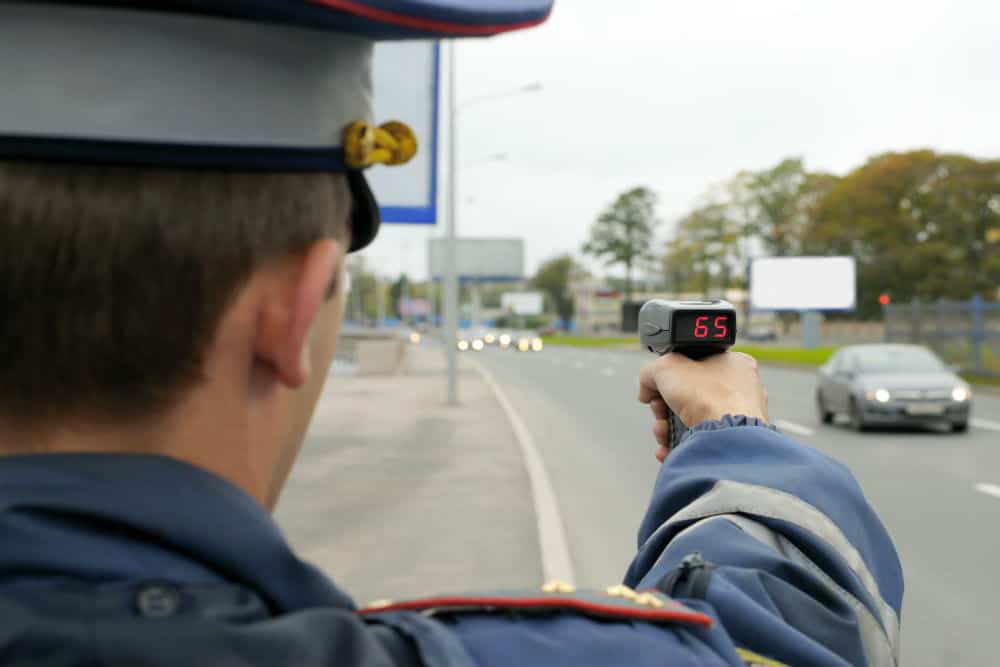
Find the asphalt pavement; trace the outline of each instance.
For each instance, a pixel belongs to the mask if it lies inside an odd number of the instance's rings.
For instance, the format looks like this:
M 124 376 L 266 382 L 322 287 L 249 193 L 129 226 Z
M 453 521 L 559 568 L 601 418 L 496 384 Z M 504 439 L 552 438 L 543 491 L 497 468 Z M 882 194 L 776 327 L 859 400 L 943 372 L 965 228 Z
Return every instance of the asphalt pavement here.
M 817 447 L 846 463 L 854 472 L 893 537 L 902 560 L 906 581 L 902 626 L 902 664 L 908 667 L 990 667 L 998 663 L 995 626 L 1000 613 L 1000 454 L 1000 396 L 976 394 L 971 428 L 965 435 L 912 429 L 855 433 L 844 424 L 820 425 L 813 401 L 815 378 L 811 372 L 767 367 L 762 373 L 769 392 L 771 418 L 785 433 L 807 445 Z M 537 444 L 548 469 L 564 523 L 577 584 L 602 587 L 620 580 L 636 548 L 636 535 L 657 471 L 649 410 L 635 401 L 638 369 L 651 358 L 642 353 L 549 346 L 542 353 L 520 353 L 491 349 L 474 356 L 494 375 Z

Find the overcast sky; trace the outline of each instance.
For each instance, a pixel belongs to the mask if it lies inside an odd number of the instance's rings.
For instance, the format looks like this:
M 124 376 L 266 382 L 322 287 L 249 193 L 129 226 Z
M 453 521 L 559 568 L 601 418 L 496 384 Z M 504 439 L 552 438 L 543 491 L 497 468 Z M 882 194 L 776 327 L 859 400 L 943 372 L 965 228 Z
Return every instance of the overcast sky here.
M 642 184 L 660 194 L 664 240 L 673 221 L 694 205 L 705 188 L 744 169 L 764 168 L 794 154 L 805 158 L 808 168 L 843 173 L 881 151 L 926 148 L 1000 158 L 1000 5 L 986 1 L 856 0 L 713 0 L 698 2 L 663 0 L 561 0 L 547 24 L 523 33 L 458 45 L 458 100 L 471 100 L 539 81 L 543 90 L 465 106 L 459 114 L 458 234 L 471 237 L 524 237 L 529 274 L 546 258 L 568 251 L 577 255 L 593 219 L 621 190 Z M 379 274 L 426 276 L 426 242 L 444 229 L 388 225 L 366 255 Z M 502 163 L 488 160 L 498 152 L 507 155 Z

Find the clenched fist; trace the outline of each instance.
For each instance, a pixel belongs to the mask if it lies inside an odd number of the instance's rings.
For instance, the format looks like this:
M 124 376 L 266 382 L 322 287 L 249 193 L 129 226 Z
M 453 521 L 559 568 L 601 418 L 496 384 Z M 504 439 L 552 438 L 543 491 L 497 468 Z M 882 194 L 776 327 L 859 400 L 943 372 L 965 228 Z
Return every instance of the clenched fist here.
M 653 432 L 659 446 L 655 457 L 662 462 L 669 452 L 667 447 L 669 427 L 667 416 L 667 405 L 690 428 L 704 421 L 720 419 L 724 415 L 742 415 L 767 421 L 767 394 L 761 383 L 756 360 L 751 356 L 737 352 L 724 352 L 696 362 L 681 354 L 673 353 L 661 357 L 643 368 L 640 375 L 639 401 L 650 405 L 655 418 Z

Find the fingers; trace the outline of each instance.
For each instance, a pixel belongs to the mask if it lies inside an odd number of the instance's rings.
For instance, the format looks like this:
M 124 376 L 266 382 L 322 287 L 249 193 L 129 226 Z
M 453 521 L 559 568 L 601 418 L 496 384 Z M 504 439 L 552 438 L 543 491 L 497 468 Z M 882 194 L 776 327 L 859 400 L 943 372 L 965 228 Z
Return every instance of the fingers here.
M 660 420 L 665 420 L 669 419 L 669 410 L 664 400 L 660 397 L 656 397 L 649 402 L 649 405 L 653 413 L 655 419 Z
M 679 376 L 686 372 L 695 362 L 680 354 L 670 353 L 659 358 L 643 367 L 640 372 L 638 401 L 647 404 L 664 393 L 665 387 L 659 386 L 658 382 L 660 383 L 668 381 L 672 376 Z
M 654 437 L 657 443 L 662 446 L 669 446 L 669 422 L 665 420 L 657 420 L 653 425 L 652 429 Z
M 669 453 L 669 449 L 667 447 L 660 445 L 657 449 L 655 456 L 661 464 L 665 461 Z

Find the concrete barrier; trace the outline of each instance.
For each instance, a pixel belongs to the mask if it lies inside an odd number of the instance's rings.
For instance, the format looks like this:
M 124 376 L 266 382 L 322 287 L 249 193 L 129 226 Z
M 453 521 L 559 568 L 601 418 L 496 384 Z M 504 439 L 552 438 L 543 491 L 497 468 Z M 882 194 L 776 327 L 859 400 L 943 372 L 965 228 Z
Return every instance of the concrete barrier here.
M 354 364 L 357 368 L 357 374 L 365 376 L 392 375 L 400 372 L 404 364 L 408 343 L 395 333 L 358 331 L 360 332 L 343 332 L 338 343 L 338 359 Z

